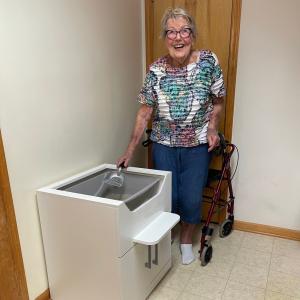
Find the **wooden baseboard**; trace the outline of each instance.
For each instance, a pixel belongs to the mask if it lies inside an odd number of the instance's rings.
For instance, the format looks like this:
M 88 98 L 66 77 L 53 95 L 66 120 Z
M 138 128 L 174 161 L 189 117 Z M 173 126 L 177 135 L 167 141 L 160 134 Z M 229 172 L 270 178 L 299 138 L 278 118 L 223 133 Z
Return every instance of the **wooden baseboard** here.
M 258 224 L 247 222 L 236 220 L 234 222 L 234 229 L 244 231 L 261 234 L 278 237 L 287 239 L 296 240 L 300 241 L 300 231 L 289 229 L 277 227 L 266 225 Z
M 51 300 L 50 294 L 50 290 L 48 289 L 45 291 L 34 300 Z

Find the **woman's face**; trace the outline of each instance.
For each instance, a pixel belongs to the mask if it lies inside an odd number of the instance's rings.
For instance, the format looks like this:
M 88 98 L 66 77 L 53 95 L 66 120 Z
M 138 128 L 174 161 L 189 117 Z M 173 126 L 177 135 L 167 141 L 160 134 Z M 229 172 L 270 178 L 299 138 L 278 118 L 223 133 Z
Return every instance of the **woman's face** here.
M 179 31 L 185 29 L 189 29 L 190 27 L 186 19 L 179 17 L 175 19 L 169 19 L 167 22 L 167 31 L 169 30 L 178 31 L 178 33 L 175 33 L 176 37 L 169 38 L 167 34 L 165 38 L 165 43 L 171 57 L 175 65 L 181 65 L 189 62 L 186 61 L 189 56 L 191 52 L 193 39 L 192 36 L 192 32 L 188 37 L 182 37 Z M 186 36 L 186 30 L 185 31 L 184 36 Z M 173 34 L 174 36 L 174 31 Z

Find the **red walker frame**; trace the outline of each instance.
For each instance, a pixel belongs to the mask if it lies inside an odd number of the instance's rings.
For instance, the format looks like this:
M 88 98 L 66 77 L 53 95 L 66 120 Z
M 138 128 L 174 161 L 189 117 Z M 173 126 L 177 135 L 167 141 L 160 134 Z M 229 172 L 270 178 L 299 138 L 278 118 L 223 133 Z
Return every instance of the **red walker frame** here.
M 222 155 L 222 170 L 209 169 L 208 182 L 213 181 L 219 180 L 218 181 L 216 188 L 211 187 L 208 183 L 207 188 L 214 189 L 213 196 L 209 196 L 203 195 L 203 199 L 209 199 L 203 202 L 211 203 L 208 214 L 207 218 L 203 227 L 200 242 L 200 247 L 199 251 L 198 251 L 200 255 L 201 265 L 204 266 L 210 261 L 212 257 L 213 249 L 210 242 L 213 232 L 213 228 L 209 227 L 213 215 L 215 211 L 216 206 L 224 208 L 227 208 L 226 218 L 220 225 L 219 233 L 220 237 L 224 237 L 228 236 L 231 232 L 233 228 L 234 220 L 234 200 L 235 198 L 233 193 L 230 160 L 236 148 L 234 144 L 228 143 L 220 133 L 220 140 L 219 155 Z M 221 199 L 221 186 L 224 181 L 226 182 L 228 187 L 229 193 L 228 200 Z

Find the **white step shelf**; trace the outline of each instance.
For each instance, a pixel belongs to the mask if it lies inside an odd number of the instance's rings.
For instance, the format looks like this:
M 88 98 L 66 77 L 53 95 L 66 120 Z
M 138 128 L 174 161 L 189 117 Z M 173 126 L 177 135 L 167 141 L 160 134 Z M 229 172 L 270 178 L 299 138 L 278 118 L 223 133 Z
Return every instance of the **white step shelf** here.
M 161 212 L 155 220 L 151 222 L 148 226 L 132 239 L 136 243 L 149 246 L 159 244 L 160 240 L 164 238 L 173 227 L 178 223 L 180 219 L 179 215 L 173 213 L 165 212 Z

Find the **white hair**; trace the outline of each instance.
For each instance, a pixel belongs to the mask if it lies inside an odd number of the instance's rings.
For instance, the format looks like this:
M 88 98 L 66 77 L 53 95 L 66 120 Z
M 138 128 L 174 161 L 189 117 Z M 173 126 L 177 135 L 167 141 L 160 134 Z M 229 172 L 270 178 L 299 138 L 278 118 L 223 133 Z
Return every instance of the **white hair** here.
M 161 37 L 165 38 L 166 36 L 167 27 L 167 23 L 169 19 L 176 19 L 180 17 L 184 18 L 188 23 L 191 29 L 191 31 L 192 35 L 195 39 L 197 34 L 196 27 L 196 25 L 194 19 L 191 15 L 187 13 L 187 11 L 181 8 L 168 8 L 165 12 L 162 18 L 161 23 Z

